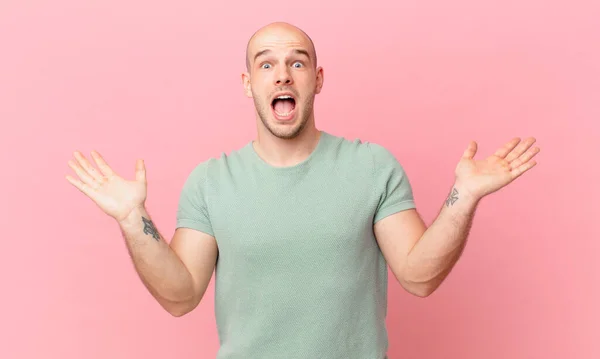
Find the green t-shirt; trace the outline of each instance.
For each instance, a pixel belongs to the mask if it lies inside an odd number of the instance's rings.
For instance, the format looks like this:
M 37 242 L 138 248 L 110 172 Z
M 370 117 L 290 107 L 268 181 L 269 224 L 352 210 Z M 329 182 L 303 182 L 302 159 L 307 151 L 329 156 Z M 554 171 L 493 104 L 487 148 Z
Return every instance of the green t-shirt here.
M 392 154 L 382 146 L 357 139 L 352 141 L 321 131 L 321 136 L 315 149 L 305 161 L 292 167 L 273 167 L 260 158 L 250 142 L 240 149 L 202 162 L 192 170 L 183 187 L 177 213 L 177 227 L 188 227 L 213 235 L 218 243 L 219 252 L 215 275 L 215 313 L 220 344 L 217 359 L 386 359 L 388 344 L 386 325 L 388 273 L 385 260 L 374 237 L 373 223 L 396 212 L 415 207 L 411 185 L 402 167 Z

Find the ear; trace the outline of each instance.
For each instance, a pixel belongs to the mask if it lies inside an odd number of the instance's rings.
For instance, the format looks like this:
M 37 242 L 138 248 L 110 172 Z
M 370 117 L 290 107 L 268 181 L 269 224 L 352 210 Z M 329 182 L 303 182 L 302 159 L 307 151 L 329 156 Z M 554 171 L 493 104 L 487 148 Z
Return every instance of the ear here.
M 324 78 L 324 71 L 322 67 L 318 67 L 316 73 L 316 84 L 315 93 L 318 94 L 320 93 L 323 86 Z
M 248 72 L 244 72 L 241 76 L 242 76 L 242 82 L 244 87 L 244 91 L 247 97 L 251 98 L 253 97 L 252 95 L 250 79 L 250 75 Z

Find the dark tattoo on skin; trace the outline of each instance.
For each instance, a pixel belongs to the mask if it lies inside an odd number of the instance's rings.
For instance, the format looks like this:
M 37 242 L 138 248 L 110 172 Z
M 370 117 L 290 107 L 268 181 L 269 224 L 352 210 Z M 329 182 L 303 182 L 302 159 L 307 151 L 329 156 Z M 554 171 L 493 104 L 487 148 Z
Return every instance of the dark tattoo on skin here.
M 453 188 L 452 192 L 449 195 L 446 201 L 446 204 L 448 207 L 454 204 L 458 199 L 457 194 L 458 196 L 458 192 L 456 188 Z
M 154 223 L 150 220 L 144 217 L 142 217 L 142 219 L 144 223 L 144 234 L 151 234 L 153 238 L 157 240 L 157 242 L 160 238 L 158 231 L 154 225 Z

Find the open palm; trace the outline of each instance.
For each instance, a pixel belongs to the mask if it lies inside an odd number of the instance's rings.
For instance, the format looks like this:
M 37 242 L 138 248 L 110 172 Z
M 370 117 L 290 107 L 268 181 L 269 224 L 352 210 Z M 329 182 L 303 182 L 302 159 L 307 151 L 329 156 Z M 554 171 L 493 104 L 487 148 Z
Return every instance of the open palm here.
M 523 141 L 519 138 L 514 138 L 496 151 L 493 155 L 481 160 L 475 160 L 474 157 L 477 151 L 477 143 L 473 141 L 469 144 L 457 166 L 455 173 L 458 181 L 467 188 L 470 193 L 479 198 L 496 191 L 507 185 L 537 164 L 532 158 L 541 150 L 537 147 L 530 147 L 535 143 L 535 139 L 531 137 Z
M 104 160 L 100 154 L 92 150 L 92 157 L 99 169 L 96 169 L 78 150 L 74 154 L 76 161 L 69 160 L 68 164 L 76 173 L 79 179 L 66 175 L 67 180 L 96 203 L 106 214 L 118 220 L 123 220 L 135 208 L 142 205 L 146 199 L 147 191 L 147 185 L 144 165 L 142 160 L 138 160 L 136 164 L 135 180 L 127 180 L 116 174 Z

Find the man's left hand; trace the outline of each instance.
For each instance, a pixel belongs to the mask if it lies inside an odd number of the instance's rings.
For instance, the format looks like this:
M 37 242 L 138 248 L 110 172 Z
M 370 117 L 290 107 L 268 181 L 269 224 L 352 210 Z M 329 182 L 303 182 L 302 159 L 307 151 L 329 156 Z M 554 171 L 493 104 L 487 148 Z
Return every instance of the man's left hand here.
M 493 155 L 481 160 L 475 160 L 474 157 L 477 151 L 477 142 L 471 141 L 458 164 L 455 171 L 456 179 L 456 183 L 474 197 L 479 199 L 500 189 L 512 182 L 517 178 L 532 168 L 537 164 L 532 158 L 540 151 L 539 147 L 532 147 L 536 140 L 532 137 L 526 139 L 522 141 L 517 136 L 496 151 Z

